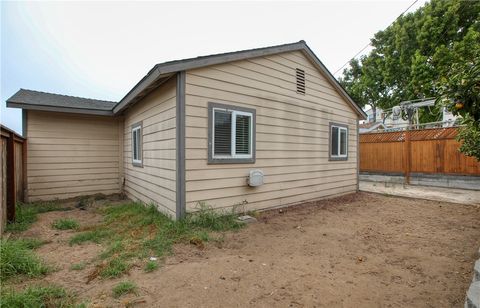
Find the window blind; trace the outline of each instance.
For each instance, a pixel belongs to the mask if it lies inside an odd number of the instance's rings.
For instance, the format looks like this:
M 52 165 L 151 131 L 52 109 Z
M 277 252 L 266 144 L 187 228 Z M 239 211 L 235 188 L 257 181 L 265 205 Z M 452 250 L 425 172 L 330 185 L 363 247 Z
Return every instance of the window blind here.
M 214 123 L 215 123 L 214 128 L 214 153 L 217 155 L 231 155 L 231 117 L 232 117 L 231 113 L 226 111 L 216 110 L 214 118 L 215 118 Z

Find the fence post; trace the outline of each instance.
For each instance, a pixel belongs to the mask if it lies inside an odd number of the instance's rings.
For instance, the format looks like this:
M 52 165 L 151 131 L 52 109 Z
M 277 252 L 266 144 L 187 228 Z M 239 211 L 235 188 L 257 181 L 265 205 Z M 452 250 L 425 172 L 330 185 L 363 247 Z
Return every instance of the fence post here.
M 411 184 L 410 183 L 410 178 L 411 158 L 411 148 L 410 133 L 410 129 L 408 126 L 405 132 L 404 153 L 404 161 L 405 159 L 404 168 L 404 183 L 407 185 Z

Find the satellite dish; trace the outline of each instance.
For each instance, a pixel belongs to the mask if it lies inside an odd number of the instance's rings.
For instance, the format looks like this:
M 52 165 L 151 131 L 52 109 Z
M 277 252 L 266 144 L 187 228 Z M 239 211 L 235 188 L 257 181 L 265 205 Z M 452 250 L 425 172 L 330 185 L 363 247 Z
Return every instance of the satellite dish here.
M 392 115 L 394 120 L 397 120 L 401 115 L 401 113 L 402 111 L 400 106 L 396 106 L 392 108 Z

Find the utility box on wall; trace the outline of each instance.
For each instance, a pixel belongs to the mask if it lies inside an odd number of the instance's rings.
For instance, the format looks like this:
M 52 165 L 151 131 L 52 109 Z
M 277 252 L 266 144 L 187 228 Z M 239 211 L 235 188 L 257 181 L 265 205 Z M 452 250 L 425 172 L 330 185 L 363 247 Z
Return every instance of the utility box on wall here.
M 260 186 L 264 184 L 264 176 L 263 171 L 257 169 L 255 170 L 250 170 L 249 176 L 247 180 L 249 186 L 253 187 Z

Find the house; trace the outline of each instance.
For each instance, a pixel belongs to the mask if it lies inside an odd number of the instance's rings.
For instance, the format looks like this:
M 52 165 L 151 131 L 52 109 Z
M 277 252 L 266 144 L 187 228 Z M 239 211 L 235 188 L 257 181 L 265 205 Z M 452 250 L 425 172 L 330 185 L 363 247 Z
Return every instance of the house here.
M 359 132 L 360 134 L 374 132 L 380 131 L 384 131 L 385 129 L 385 124 L 384 126 L 383 122 L 380 122 L 376 121 L 378 122 L 368 122 L 360 124 L 359 125 Z
M 267 209 L 354 192 L 358 189 L 358 121 L 366 115 L 351 99 L 303 40 L 295 43 L 175 61 L 155 65 L 118 103 L 21 89 L 7 101 L 7 107 L 23 108 L 25 132 L 28 142 L 26 195 L 30 201 L 67 198 L 98 193 L 106 194 L 124 192 L 130 199 L 155 204 L 159 210 L 174 218 L 182 217 L 186 212 L 195 211 L 200 201 L 218 209 L 241 205 L 247 210 Z

